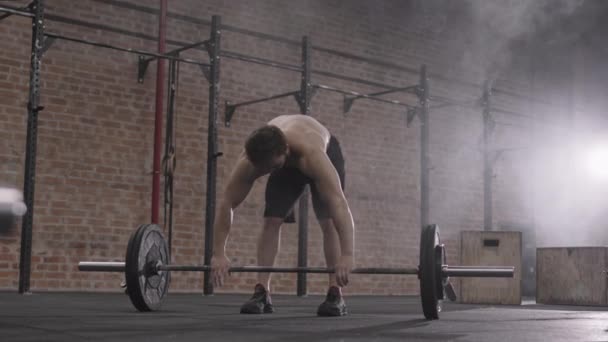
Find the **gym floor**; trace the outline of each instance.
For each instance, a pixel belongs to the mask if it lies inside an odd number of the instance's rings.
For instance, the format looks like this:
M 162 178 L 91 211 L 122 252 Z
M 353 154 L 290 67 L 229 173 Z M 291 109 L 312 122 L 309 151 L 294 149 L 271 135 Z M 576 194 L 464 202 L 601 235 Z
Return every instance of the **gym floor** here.
M 315 317 L 316 307 L 324 299 L 320 296 L 297 297 L 275 295 L 273 299 L 277 313 L 265 315 L 242 315 L 238 313 L 240 304 L 250 296 L 221 294 L 209 297 L 195 294 L 171 294 L 166 297 L 161 311 L 150 313 L 137 313 L 126 295 L 90 293 L 36 293 L 24 296 L 13 292 L 0 293 L 0 339 L 7 342 L 36 341 L 228 341 L 409 341 L 510 341 L 608 341 L 608 310 L 600 307 L 547 306 L 532 304 L 517 306 L 485 306 L 445 303 L 440 320 L 427 322 L 423 318 L 418 297 L 387 297 L 351 296 L 347 298 L 350 313 L 347 317 L 329 318 Z

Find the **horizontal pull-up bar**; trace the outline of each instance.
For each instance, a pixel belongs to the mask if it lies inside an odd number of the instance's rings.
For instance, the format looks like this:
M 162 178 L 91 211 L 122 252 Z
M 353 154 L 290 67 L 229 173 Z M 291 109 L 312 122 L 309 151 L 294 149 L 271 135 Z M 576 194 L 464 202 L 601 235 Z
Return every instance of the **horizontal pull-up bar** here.
M 285 97 L 289 96 L 296 95 L 300 92 L 298 91 L 291 91 L 293 92 L 289 92 L 276 95 L 264 98 L 253 100 L 248 101 L 235 104 L 230 104 L 231 107 L 237 107 L 254 104 L 267 101 Z
M 207 40 L 184 45 L 180 47 L 164 53 L 179 59 L 179 53 L 191 49 L 201 47 L 199 46 L 204 45 L 208 53 L 210 48 L 210 40 Z M 159 58 L 157 57 L 151 57 L 145 58 L 140 54 L 138 65 L 138 82 L 143 83 L 145 73 L 146 73 L 149 63 Z M 206 79 L 209 81 L 209 65 L 200 65 L 201 68 Z M 176 59 L 171 59 L 174 61 Z
M 136 54 L 171 60 L 174 60 L 186 63 L 209 67 L 209 64 L 194 60 L 185 58 L 181 58 L 165 54 L 160 54 L 151 52 L 128 48 L 119 47 L 108 44 L 96 42 L 88 40 L 64 36 L 58 34 L 50 33 L 46 33 L 45 36 L 52 38 L 75 42 L 93 46 L 105 48 L 120 51 Z
M 386 90 L 381 91 L 373 93 L 366 94 L 367 98 L 372 97 L 384 95 L 397 92 L 406 92 L 414 94 L 419 95 L 420 91 L 420 87 L 417 85 L 412 86 L 403 87 Z M 344 102 L 344 113 L 349 112 L 355 100 L 366 97 L 359 95 L 352 97 L 345 97 Z
M 202 45 L 205 45 L 206 49 L 208 50 L 209 39 L 204 41 L 197 42 L 190 44 L 186 45 L 172 50 L 165 53 L 167 55 L 174 55 L 174 56 L 186 50 L 193 49 L 191 48 L 196 48 Z M 144 59 L 140 62 L 144 63 L 148 63 L 158 58 L 159 57 L 151 57 L 149 58 Z
M 525 114 L 507 110 L 502 109 L 494 107 L 489 108 L 489 109 L 491 112 L 509 115 L 514 116 L 523 117 L 521 118 L 535 119 L 533 116 Z
M 415 94 L 419 91 L 420 87 L 418 85 L 414 85 L 414 86 L 403 87 L 399 88 L 391 89 L 368 94 L 366 95 L 370 96 L 378 96 L 396 92 L 409 92 Z
M 295 96 L 297 101 L 297 96 L 299 96 L 300 90 L 280 94 L 272 96 L 254 100 L 233 104 L 226 100 L 225 106 L 226 104 L 225 113 L 225 126 L 229 127 L 233 116 L 237 108 L 243 106 L 264 102 L 285 97 L 291 96 Z
M 311 86 L 318 89 L 320 89 L 340 93 L 344 95 L 352 95 L 360 98 L 364 98 L 380 102 L 393 104 L 396 105 L 403 106 L 409 109 L 413 109 L 417 107 L 396 100 L 392 100 L 379 98 L 364 94 L 352 91 L 344 90 L 329 86 L 320 84 L 315 84 Z
M 451 106 L 457 106 L 477 109 L 484 106 L 483 103 L 483 99 L 479 99 L 461 102 L 452 100 L 444 97 L 438 96 L 433 96 L 429 99 L 432 101 L 438 101 L 439 103 L 435 105 L 430 106 L 430 109 L 434 110 Z M 497 113 L 514 116 L 531 119 L 534 119 L 534 117 L 526 114 L 494 107 L 489 107 L 488 110 L 493 113 Z
M 461 102 L 448 99 L 435 96 L 431 96 L 430 100 L 433 101 L 435 100 L 439 102 L 438 104 L 429 106 L 431 110 L 454 106 L 470 108 L 477 108 L 481 106 L 480 100 L 463 101 Z
M 257 57 L 248 56 L 243 54 L 223 50 L 220 54 L 222 56 L 228 58 L 244 61 L 267 66 L 274 67 L 281 69 L 289 70 L 293 71 L 302 72 L 303 68 L 299 66 L 287 64 Z

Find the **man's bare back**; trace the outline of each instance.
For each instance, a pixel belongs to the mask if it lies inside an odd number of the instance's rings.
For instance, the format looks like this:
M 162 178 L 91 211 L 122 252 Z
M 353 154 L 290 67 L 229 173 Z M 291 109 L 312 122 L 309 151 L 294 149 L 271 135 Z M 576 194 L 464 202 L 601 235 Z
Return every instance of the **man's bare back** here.
M 275 118 L 268 122 L 268 125 L 273 125 L 278 127 L 284 133 L 291 151 L 295 154 L 300 156 L 311 150 L 318 150 L 325 151 L 329 142 L 331 135 L 329 131 L 324 126 L 311 116 L 297 114 L 295 115 L 283 115 Z

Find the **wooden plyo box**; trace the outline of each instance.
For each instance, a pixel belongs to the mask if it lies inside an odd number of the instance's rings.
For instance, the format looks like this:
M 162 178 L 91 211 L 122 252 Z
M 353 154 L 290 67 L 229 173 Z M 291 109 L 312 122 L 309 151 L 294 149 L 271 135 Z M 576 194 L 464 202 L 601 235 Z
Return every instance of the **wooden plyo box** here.
M 607 267 L 608 247 L 555 247 L 553 248 L 537 248 L 537 295 L 536 302 L 546 304 L 589 305 L 607 306 L 607 276 L 606 271 Z
M 522 254 L 522 232 L 510 231 L 462 231 L 461 236 L 461 265 L 470 266 L 515 266 L 515 273 L 513 278 L 459 278 L 460 290 L 459 302 L 475 304 L 504 304 L 517 305 L 521 304 L 521 276 Z

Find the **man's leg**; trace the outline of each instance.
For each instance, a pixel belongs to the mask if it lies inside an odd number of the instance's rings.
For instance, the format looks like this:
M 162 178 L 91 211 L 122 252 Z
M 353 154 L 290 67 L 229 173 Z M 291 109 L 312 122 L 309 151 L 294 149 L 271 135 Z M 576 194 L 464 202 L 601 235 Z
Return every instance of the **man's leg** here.
M 332 268 L 336 265 L 341 254 L 339 236 L 337 230 L 329 213 L 329 209 L 326 204 L 321 199 L 315 186 L 311 186 L 313 207 L 319 223 L 323 232 L 325 257 L 328 268 Z M 345 164 L 340 145 L 337 139 L 332 134 L 327 150 L 327 154 L 339 177 L 342 190 L 345 188 Z M 329 274 L 329 288 L 333 286 L 338 287 L 335 274 Z
M 280 247 L 280 230 L 283 222 L 283 218 L 271 217 L 264 217 L 264 226 L 258 241 L 257 252 L 257 261 L 259 266 L 274 266 L 275 259 Z M 271 273 L 258 273 L 258 283 L 262 284 L 267 289 L 265 290 L 270 291 L 270 285 Z
M 279 249 L 280 239 L 280 229 L 283 222 L 293 222 L 292 213 L 293 206 L 302 193 L 308 179 L 297 169 L 282 168 L 274 171 L 268 178 L 265 194 L 264 225 L 262 233 L 259 238 L 257 251 L 258 265 L 263 266 L 273 266 L 277 254 Z M 270 288 L 270 273 L 258 273 L 258 282 L 264 286 L 268 291 Z
M 263 229 L 258 241 L 257 252 L 258 265 L 263 266 L 273 266 L 277 254 L 279 249 L 280 237 L 280 228 L 286 216 L 288 216 L 293 205 L 303 190 L 306 179 L 298 170 L 280 169 L 272 173 L 269 177 L 266 188 L 265 197 L 264 224 Z M 258 284 L 256 284 L 252 298 L 245 303 L 241 308 L 241 313 L 252 313 L 257 314 L 274 312 L 270 294 L 270 281 L 271 277 L 270 273 L 258 273 Z
M 258 241 L 257 252 L 258 265 L 263 266 L 273 266 L 277 254 L 279 249 L 280 239 L 280 230 L 283 219 L 274 217 L 265 217 L 263 229 Z M 258 273 L 258 283 L 255 287 L 253 296 L 241 306 L 241 313 L 250 314 L 272 313 L 274 310 L 270 294 L 270 283 L 271 273 Z
M 323 244 L 326 263 L 328 268 L 334 268 L 338 261 L 341 254 L 340 242 L 338 233 L 330 214 L 326 203 L 321 200 L 319 193 L 315 186 L 311 184 L 312 201 L 314 210 L 322 230 L 324 239 Z M 347 314 L 347 310 L 345 302 L 342 296 L 341 288 L 338 286 L 335 274 L 329 274 L 329 289 L 325 301 L 318 307 L 317 314 L 320 316 L 342 316 Z M 345 163 L 338 140 L 332 136 L 327 149 L 327 154 L 332 163 L 340 179 L 341 187 L 344 191 L 345 181 Z

